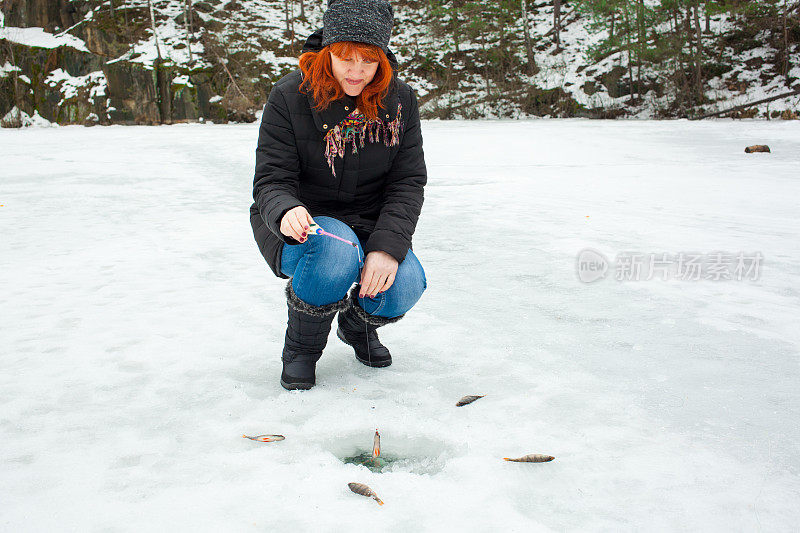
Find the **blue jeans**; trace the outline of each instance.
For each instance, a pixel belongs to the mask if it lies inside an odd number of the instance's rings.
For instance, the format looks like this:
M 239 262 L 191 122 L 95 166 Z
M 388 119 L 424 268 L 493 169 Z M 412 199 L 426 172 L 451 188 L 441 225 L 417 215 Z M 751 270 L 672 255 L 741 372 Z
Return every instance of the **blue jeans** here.
M 295 245 L 283 244 L 281 267 L 282 273 L 291 277 L 292 288 L 300 299 L 312 305 L 320 306 L 342 300 L 353 284 L 360 281 L 360 268 L 364 262 L 363 245 L 350 227 L 336 218 L 325 216 L 318 216 L 313 219 L 318 225 L 328 232 L 357 244 L 357 248 L 336 239 L 322 235 L 311 235 L 304 243 Z M 402 315 L 412 308 L 420 298 L 427 285 L 424 269 L 411 249 L 399 265 L 394 281 L 389 289 L 373 298 L 358 298 L 359 304 L 368 314 L 385 317 L 394 317 Z

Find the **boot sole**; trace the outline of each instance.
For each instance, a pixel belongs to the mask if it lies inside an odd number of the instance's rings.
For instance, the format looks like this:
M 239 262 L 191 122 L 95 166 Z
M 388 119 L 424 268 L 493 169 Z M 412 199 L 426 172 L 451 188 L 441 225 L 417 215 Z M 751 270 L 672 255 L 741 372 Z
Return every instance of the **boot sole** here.
M 281 385 L 287 390 L 308 390 L 312 388 L 315 384 L 293 383 L 286 383 L 281 377 L 280 381 Z
M 361 358 L 356 354 L 355 357 L 358 361 L 366 366 L 377 368 L 381 368 L 390 366 L 392 364 L 392 360 L 376 361 L 365 360 Z M 340 328 L 337 328 L 336 336 L 346 344 L 352 346 L 346 339 L 341 332 Z

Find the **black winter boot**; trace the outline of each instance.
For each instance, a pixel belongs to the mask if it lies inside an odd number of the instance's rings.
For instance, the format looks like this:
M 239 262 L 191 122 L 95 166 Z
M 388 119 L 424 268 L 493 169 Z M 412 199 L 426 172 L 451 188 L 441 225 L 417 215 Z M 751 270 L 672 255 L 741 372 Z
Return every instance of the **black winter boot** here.
M 358 300 L 360 285 L 356 285 L 349 294 L 349 305 L 346 310 L 339 313 L 338 320 L 337 336 L 344 342 L 354 348 L 356 357 L 363 364 L 373 367 L 385 367 L 391 365 L 392 361 L 390 352 L 379 340 L 376 331 L 378 327 L 400 320 L 404 315 L 389 318 L 380 316 L 370 315 L 359 305 Z
M 280 382 L 286 390 L 309 389 L 315 385 L 315 366 L 325 348 L 333 319 L 337 311 L 344 310 L 348 305 L 348 296 L 339 301 L 320 306 L 315 306 L 302 301 L 295 293 L 290 279 L 285 289 L 288 306 L 288 317 L 285 344 L 282 355 L 283 369 Z

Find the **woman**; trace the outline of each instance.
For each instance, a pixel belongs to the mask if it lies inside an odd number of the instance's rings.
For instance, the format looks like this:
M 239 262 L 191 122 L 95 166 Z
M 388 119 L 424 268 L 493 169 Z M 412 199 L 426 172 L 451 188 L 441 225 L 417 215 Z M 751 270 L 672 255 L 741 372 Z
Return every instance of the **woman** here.
M 418 301 L 426 287 L 425 272 L 410 247 L 423 202 L 423 189 L 427 181 L 417 99 L 413 90 L 396 76 L 397 61 L 388 47 L 394 15 L 388 0 L 329 0 L 322 27 L 308 38 L 300 58 L 300 68 L 280 79 L 273 87 L 262 115 L 256 157 L 251 224 L 258 247 L 276 277 L 291 278 L 286 287 L 288 320 L 283 351 L 281 385 L 288 390 L 309 389 L 315 384 L 315 366 L 325 347 L 334 316 L 339 311 L 337 337 L 354 348 L 357 360 L 371 367 L 385 367 L 392 363 L 390 352 L 378 339 L 376 328 L 398 320 Z M 309 233 L 312 223 L 354 246 L 332 237 Z

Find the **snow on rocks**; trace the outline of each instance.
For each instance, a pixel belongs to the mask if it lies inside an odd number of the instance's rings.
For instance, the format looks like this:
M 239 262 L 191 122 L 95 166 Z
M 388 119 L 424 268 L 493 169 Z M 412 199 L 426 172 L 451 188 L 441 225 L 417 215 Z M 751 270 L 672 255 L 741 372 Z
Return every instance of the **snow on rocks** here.
M 0 39 L 5 39 L 11 42 L 27 46 L 34 47 L 51 49 L 63 46 L 67 46 L 83 52 L 89 52 L 84 41 L 79 38 L 69 34 L 52 34 L 39 27 L 30 27 L 26 28 L 14 27 L 0 27 Z
M 57 127 L 59 124 L 51 122 L 39 115 L 38 111 L 34 111 L 33 116 L 28 115 L 26 112 L 22 111 L 15 105 L 0 121 L 0 127 L 5 128 L 41 127 Z
M 72 76 L 61 68 L 57 68 L 49 73 L 45 80 L 45 84 L 53 88 L 57 88 L 62 92 L 62 97 L 59 106 L 64 104 L 67 101 L 78 96 L 80 90 L 88 90 L 88 95 L 87 101 L 95 105 L 95 99 L 99 97 L 105 97 L 107 94 L 107 80 L 103 71 L 98 71 L 92 72 L 84 76 Z
M 21 71 L 21 69 L 7 61 L 6 61 L 4 65 L 0 65 L 0 78 L 8 77 L 12 73 Z
M 188 75 L 186 74 L 182 74 L 174 77 L 171 84 L 178 86 L 190 87 L 194 87 Z

